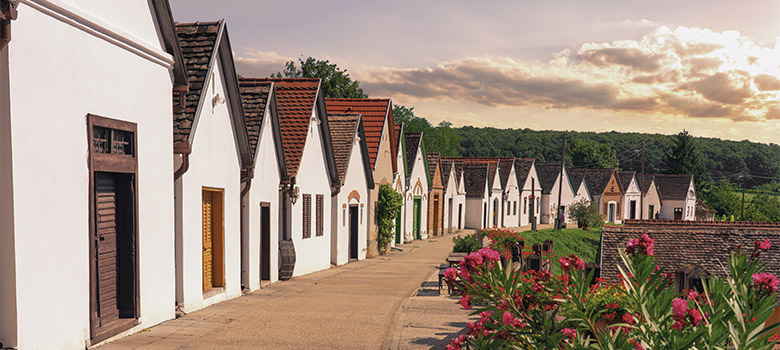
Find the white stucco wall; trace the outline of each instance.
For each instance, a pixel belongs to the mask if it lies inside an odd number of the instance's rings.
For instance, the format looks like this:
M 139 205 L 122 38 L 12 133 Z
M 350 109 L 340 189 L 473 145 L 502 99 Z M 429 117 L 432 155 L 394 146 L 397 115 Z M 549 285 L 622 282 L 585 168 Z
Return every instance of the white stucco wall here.
M 635 214 L 635 219 L 639 219 L 640 213 L 641 207 L 640 209 L 641 193 L 638 184 L 635 177 L 633 177 L 625 192 L 623 200 L 623 215 L 624 219 L 632 219 L 630 209 L 631 205 L 631 201 L 635 201 L 636 205 Z
M 339 193 L 333 197 L 331 223 L 331 264 L 340 265 L 348 263 L 350 258 L 350 215 L 349 211 L 351 206 L 356 206 L 358 213 L 358 232 L 357 237 L 358 261 L 366 258 L 367 251 L 366 240 L 368 233 L 367 203 L 368 197 L 368 182 L 365 175 L 365 170 L 363 162 L 363 153 L 358 140 L 354 140 L 346 172 L 344 182 Z M 358 195 L 352 195 L 353 191 Z
M 212 107 L 212 98 L 217 94 L 227 99 L 227 92 L 223 81 L 218 58 L 212 71 L 214 79 L 204 86 L 205 100 L 195 131 L 191 134 L 192 146 L 189 169 L 179 180 L 180 186 L 177 190 L 177 215 L 181 215 L 181 223 L 177 227 L 177 272 L 180 283 L 177 287 L 177 299 L 184 312 L 191 312 L 223 300 L 241 296 L 240 190 L 240 157 L 231 114 L 237 112 L 230 109 L 228 103 L 218 104 Z M 224 293 L 204 299 L 203 288 L 203 252 L 202 193 L 204 188 L 223 190 L 224 200 Z
M 477 198 L 467 197 L 465 203 L 465 227 L 472 229 L 480 229 L 484 228 L 483 224 L 484 206 L 487 202 L 487 198 Z
M 692 182 L 689 187 L 688 194 L 684 200 L 678 200 L 664 199 L 661 206 L 660 217 L 661 219 L 672 220 L 674 219 L 674 208 L 682 208 L 682 220 L 687 221 L 691 221 L 695 220 L 695 202 L 696 204 L 695 188 Z
M 505 190 L 507 197 L 504 210 L 504 226 L 509 227 L 516 227 L 520 226 L 520 217 L 522 213 L 522 204 L 520 195 L 521 195 L 520 189 L 517 182 L 517 178 L 514 166 L 513 166 L 510 171 Z M 509 207 L 506 206 L 508 202 Z
M 138 55 L 22 3 L 19 7 L 19 18 L 13 22 L 13 40 L 1 55 L 4 66 L 0 112 L 2 120 L 2 217 L 2 296 L 0 338 L 4 345 L 24 349 L 83 349 L 89 338 L 90 273 L 89 268 L 89 180 L 86 115 L 90 113 L 138 124 L 138 271 L 140 286 L 140 324 L 125 333 L 135 332 L 174 317 L 173 196 L 172 171 L 173 167 L 171 98 L 172 78 L 168 67 Z M 131 22 L 143 26 L 153 20 L 147 2 L 137 2 L 129 8 L 111 8 L 106 10 L 126 20 L 111 24 L 128 33 L 146 37 L 126 25 Z M 83 10 L 94 16 L 109 16 L 84 5 Z M 150 34 L 149 45 L 162 49 Z M 154 32 L 154 26 L 143 30 Z
M 415 239 L 414 234 L 414 198 L 417 197 L 421 198 L 420 233 L 422 239 L 427 239 L 428 235 L 427 230 L 428 195 L 429 189 L 426 171 L 427 164 L 425 164 L 420 147 L 419 146 L 416 156 L 414 164 L 410 172 L 409 188 L 407 192 L 404 205 L 406 218 L 406 236 L 405 241 L 411 241 Z
M 458 219 L 458 198 L 456 176 L 454 167 L 450 168 L 448 181 L 445 185 L 444 194 L 444 209 L 443 218 L 444 234 L 457 231 Z
M 542 203 L 541 207 L 542 213 L 541 217 L 542 223 L 554 223 L 557 214 L 558 202 L 558 198 L 561 178 L 560 180 L 560 173 L 556 178 L 550 193 L 542 195 Z M 568 176 L 568 172 L 564 172 L 563 185 L 561 193 L 561 205 L 565 206 L 564 221 L 567 222 L 573 222 L 569 215 L 568 209 L 575 199 L 575 194 Z
M 542 193 L 541 188 L 535 168 L 536 167 L 532 167 L 523 186 L 523 190 L 521 196 L 521 201 L 518 205 L 518 211 L 520 214 L 521 226 L 530 226 L 531 208 L 530 198 L 535 192 L 535 197 L 540 197 Z M 535 220 L 538 225 L 540 222 L 540 205 L 535 205 L 534 209 L 535 213 Z
M 497 170 L 494 175 L 492 183 L 492 187 L 490 193 L 488 212 L 488 227 L 501 227 L 502 225 L 501 218 L 502 220 L 503 211 L 502 206 L 504 205 L 503 198 L 503 189 L 501 186 L 500 178 L 500 174 L 498 170 Z M 495 202 L 499 205 L 494 206 Z M 494 220 L 494 214 L 495 216 L 495 223 Z
M 405 158 L 401 144 L 403 140 L 400 141 L 396 156 L 397 166 L 397 171 L 394 176 L 394 188 L 398 193 L 402 195 L 402 206 L 400 210 L 400 226 L 395 227 L 395 229 L 400 231 L 401 244 L 403 244 L 407 235 L 406 224 L 407 217 L 406 212 L 406 198 L 408 189 L 406 187 L 406 174 L 404 165 L 405 163 Z M 396 246 L 395 237 L 391 244 L 392 247 Z
M 293 275 L 298 276 L 330 268 L 331 222 L 331 195 L 330 186 L 331 182 L 325 156 L 325 150 L 319 124 L 315 122 L 310 122 L 299 168 L 297 173 L 296 184 L 300 194 L 296 203 L 291 205 L 292 218 L 291 223 L 291 232 L 296 254 L 296 261 Z M 303 194 L 311 194 L 311 238 L 303 239 Z M 323 236 L 316 236 L 316 194 L 324 195 L 323 212 Z M 312 111 L 312 116 L 319 118 L 316 111 Z
M 261 207 L 263 203 L 268 203 L 270 211 L 270 282 L 278 281 L 279 267 L 279 250 L 280 230 L 279 213 L 280 209 L 279 200 L 279 186 L 280 182 L 279 161 L 276 151 L 276 143 L 271 122 L 270 109 L 266 108 L 265 115 L 262 123 L 260 137 L 258 141 L 254 164 L 255 164 L 254 175 L 250 189 L 242 204 L 245 217 L 249 219 L 244 224 L 242 235 L 246 246 L 242 247 L 246 261 L 242 262 L 242 281 L 251 291 L 260 288 L 261 264 Z
M 576 193 L 575 197 L 574 202 L 578 202 L 583 200 L 587 201 L 591 201 L 590 195 L 587 187 L 585 181 L 581 181 Z

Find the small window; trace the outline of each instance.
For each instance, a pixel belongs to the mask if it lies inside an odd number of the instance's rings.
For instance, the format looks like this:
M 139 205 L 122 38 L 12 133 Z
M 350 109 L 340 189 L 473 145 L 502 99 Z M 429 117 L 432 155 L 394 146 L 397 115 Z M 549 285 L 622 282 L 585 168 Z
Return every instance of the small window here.
M 303 194 L 303 205 L 302 209 L 303 213 L 303 224 L 302 233 L 304 239 L 311 238 L 311 227 L 312 223 L 311 212 L 311 194 Z
M 324 236 L 324 195 L 320 194 L 316 194 L 316 236 Z
M 517 210 L 518 204 L 517 206 L 517 201 L 514 201 L 513 208 L 514 206 L 513 215 L 517 215 Z
M 94 153 L 121 155 L 134 155 L 133 144 L 134 133 L 132 131 L 128 131 L 99 126 L 93 126 L 93 143 Z
M 526 197 L 523 202 L 523 214 L 527 214 L 527 209 L 528 201 Z

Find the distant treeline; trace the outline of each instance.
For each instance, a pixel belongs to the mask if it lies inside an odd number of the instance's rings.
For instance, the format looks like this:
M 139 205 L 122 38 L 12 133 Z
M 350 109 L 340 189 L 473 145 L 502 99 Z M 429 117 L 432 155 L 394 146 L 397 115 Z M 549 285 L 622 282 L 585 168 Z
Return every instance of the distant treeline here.
M 415 131 L 425 131 L 426 150 L 441 152 L 448 155 L 472 157 L 522 157 L 535 158 L 539 161 L 560 161 L 563 131 L 540 131 L 528 129 L 511 129 L 481 128 L 469 126 L 453 128 L 446 123 L 426 127 L 425 123 L 412 123 L 414 128 L 428 130 L 411 130 Z M 773 182 L 772 178 L 780 178 L 780 147 L 776 144 L 766 144 L 747 141 L 732 141 L 715 138 L 695 137 L 701 165 L 705 168 L 701 182 L 717 182 L 724 179 L 736 184 L 745 183 L 745 187 L 750 188 L 763 184 Z M 586 132 L 566 131 L 569 152 L 575 140 L 586 140 L 608 145 L 613 149 L 621 169 L 640 171 L 641 165 L 641 142 L 645 141 L 645 173 L 663 173 L 667 171 L 665 161 L 674 143 L 675 135 L 670 135 L 618 132 Z M 749 174 L 743 179 L 740 174 Z

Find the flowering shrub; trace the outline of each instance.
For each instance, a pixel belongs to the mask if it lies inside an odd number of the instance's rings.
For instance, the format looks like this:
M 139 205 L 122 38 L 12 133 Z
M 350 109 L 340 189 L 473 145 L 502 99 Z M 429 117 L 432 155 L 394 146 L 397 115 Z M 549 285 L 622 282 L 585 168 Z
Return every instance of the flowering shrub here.
M 518 232 L 502 229 L 485 229 L 480 232 L 482 236 L 487 237 L 491 241 L 490 248 L 499 252 L 507 258 L 511 258 L 511 248 L 514 243 L 524 240 L 523 239 Z
M 760 261 L 760 255 L 771 247 L 770 241 L 756 242 L 752 255 L 732 252 L 722 277 L 715 275 L 703 282 L 703 291 L 686 291 L 678 294 L 664 271 L 657 266 L 654 255 L 654 240 L 646 234 L 629 242 L 625 251 L 621 251 L 620 283 L 606 284 L 603 279 L 591 287 L 592 273 L 586 276 L 582 260 L 573 255 L 558 259 L 563 274 L 557 277 L 543 271 L 529 271 L 524 273 L 502 266 L 499 252 L 487 247 L 464 258 L 458 269 L 446 270 L 446 281 L 461 295 L 460 304 L 481 317 L 478 321 L 468 324 L 468 331 L 451 342 L 447 349 L 481 349 L 496 348 L 551 349 L 770 349 L 776 344 L 778 324 L 766 324 L 778 304 L 775 299 L 780 282 Z

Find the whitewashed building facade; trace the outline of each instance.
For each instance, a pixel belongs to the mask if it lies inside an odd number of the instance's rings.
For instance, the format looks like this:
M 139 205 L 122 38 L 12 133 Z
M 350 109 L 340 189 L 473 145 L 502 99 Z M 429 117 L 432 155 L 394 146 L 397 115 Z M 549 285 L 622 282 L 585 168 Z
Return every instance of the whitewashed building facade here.
M 428 239 L 427 225 L 428 201 L 429 186 L 428 165 L 425 159 L 425 152 L 422 140 L 423 133 L 404 133 L 405 150 L 406 158 L 406 168 L 408 172 L 406 183 L 407 190 L 404 202 L 405 229 L 406 233 L 405 242 L 417 239 Z

